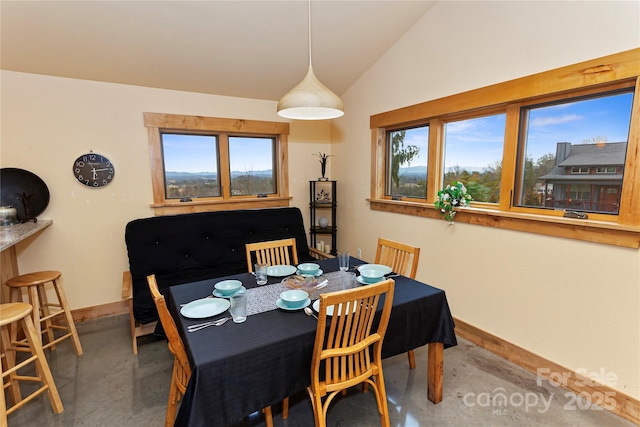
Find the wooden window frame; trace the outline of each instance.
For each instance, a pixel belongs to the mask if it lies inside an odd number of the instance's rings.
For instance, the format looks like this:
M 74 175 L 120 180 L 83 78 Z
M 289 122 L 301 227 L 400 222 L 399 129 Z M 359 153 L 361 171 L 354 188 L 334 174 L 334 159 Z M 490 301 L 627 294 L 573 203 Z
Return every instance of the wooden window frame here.
M 274 122 L 194 116 L 144 112 L 143 116 L 148 135 L 153 197 L 152 207 L 156 215 L 163 215 L 221 210 L 290 206 L 290 200 L 288 180 L 288 146 L 289 124 L 284 122 Z M 165 199 L 165 180 L 161 139 L 161 132 L 216 134 L 220 135 L 249 136 L 276 137 L 276 192 L 265 197 L 249 196 L 231 196 L 228 184 L 223 190 L 221 197 L 201 198 L 188 202 L 181 202 L 175 199 Z M 219 161 L 221 169 L 229 164 L 228 152 L 221 151 Z
M 370 116 L 372 161 L 371 178 L 370 209 L 440 219 L 439 212 L 434 209 L 435 196 L 442 184 L 443 123 L 452 117 L 485 115 L 491 111 L 503 110 L 507 113 L 500 194 L 500 202 L 496 205 L 474 203 L 456 214 L 456 222 L 467 223 L 640 249 L 640 48 L 627 51 L 525 77 Z M 517 167 L 520 108 L 544 100 L 568 98 L 580 95 L 603 92 L 619 87 L 634 87 L 634 95 L 619 212 L 618 216 L 589 214 L 587 219 L 565 218 L 562 211 L 511 206 Z M 429 156 L 426 200 L 393 200 L 385 195 L 386 163 L 386 132 L 420 123 L 430 125 Z

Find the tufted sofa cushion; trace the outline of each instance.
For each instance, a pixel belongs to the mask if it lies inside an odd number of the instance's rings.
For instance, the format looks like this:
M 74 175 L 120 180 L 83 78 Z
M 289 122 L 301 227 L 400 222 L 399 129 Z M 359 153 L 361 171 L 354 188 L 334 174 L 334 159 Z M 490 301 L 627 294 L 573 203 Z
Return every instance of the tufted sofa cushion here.
M 125 236 L 133 285 L 133 309 L 136 320 L 143 324 L 158 320 L 158 315 L 147 284 L 146 277 L 155 273 L 160 290 L 164 295 L 169 286 L 247 272 L 245 244 L 294 237 L 300 262 L 312 260 L 309 251 L 301 212 L 297 207 L 208 212 L 138 219 L 127 223 Z

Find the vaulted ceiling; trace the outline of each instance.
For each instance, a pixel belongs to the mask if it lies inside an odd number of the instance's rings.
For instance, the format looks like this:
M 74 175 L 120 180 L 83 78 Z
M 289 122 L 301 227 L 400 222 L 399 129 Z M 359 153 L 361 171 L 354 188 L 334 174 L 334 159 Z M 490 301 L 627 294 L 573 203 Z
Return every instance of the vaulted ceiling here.
M 0 4 L 1 68 L 6 70 L 126 84 L 276 101 L 304 77 L 308 66 L 308 2 L 303 0 L 275 1 L 95 1 L 12 1 L 2 0 Z M 314 71 L 321 81 L 339 95 L 346 90 L 419 19 L 432 7 L 435 1 L 343 1 L 315 0 L 311 3 L 312 55 Z

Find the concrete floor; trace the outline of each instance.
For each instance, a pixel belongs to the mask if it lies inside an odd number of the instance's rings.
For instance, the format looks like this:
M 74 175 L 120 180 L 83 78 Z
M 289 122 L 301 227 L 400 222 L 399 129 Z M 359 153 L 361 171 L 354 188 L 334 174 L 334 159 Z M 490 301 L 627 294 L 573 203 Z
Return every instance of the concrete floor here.
M 633 424 L 607 411 L 588 405 L 576 399 L 574 394 L 545 382 L 538 384 L 534 375 L 460 338 L 458 346 L 445 350 L 444 400 L 436 406 L 426 399 L 426 347 L 416 350 L 417 368 L 409 371 L 406 355 L 385 359 L 384 368 L 392 426 L 622 426 L 629 427 Z M 40 396 L 8 417 L 9 427 L 56 426 L 163 426 L 172 365 L 172 358 L 164 341 L 149 336 L 139 339 L 139 356 L 132 355 L 127 315 L 87 322 L 77 325 L 85 355 L 75 357 L 70 342 L 64 341 L 48 358 L 65 410 L 59 415 L 54 415 L 45 396 Z M 346 396 L 338 398 L 330 408 L 327 426 L 380 426 L 373 395 L 355 389 Z M 313 426 L 313 418 L 308 397 L 305 393 L 292 397 L 289 420 L 283 421 L 280 415 L 280 408 L 274 407 L 274 422 L 276 426 Z M 234 427 L 264 426 L 264 418 L 258 413 Z M 490 398 L 504 392 L 508 399 L 507 406 L 499 406 Z

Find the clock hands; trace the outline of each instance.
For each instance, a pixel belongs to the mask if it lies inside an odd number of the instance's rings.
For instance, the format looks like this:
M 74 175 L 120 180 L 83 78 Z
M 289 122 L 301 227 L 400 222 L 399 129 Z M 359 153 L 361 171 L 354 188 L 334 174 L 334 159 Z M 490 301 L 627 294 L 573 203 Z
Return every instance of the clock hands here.
M 97 179 L 97 172 L 103 171 L 107 171 L 111 169 L 112 168 L 105 168 L 97 169 L 92 165 L 91 171 L 92 173 L 92 179 Z

